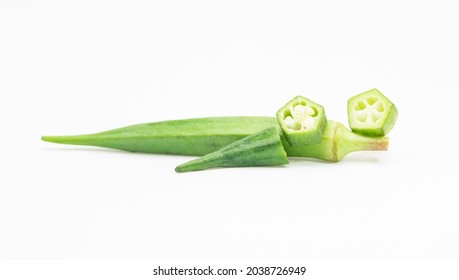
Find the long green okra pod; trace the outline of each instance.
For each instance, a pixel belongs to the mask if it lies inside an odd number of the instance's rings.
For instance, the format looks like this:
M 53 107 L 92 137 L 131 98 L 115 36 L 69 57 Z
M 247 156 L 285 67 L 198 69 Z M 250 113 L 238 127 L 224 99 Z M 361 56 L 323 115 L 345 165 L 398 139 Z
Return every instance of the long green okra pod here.
M 45 141 L 64 144 L 95 146 L 117 149 L 135 152 L 201 156 L 217 150 L 242 138 L 273 126 L 278 127 L 277 120 L 271 117 L 211 117 L 205 118 L 174 120 L 133 125 L 99 133 L 73 136 L 45 136 L 41 138 Z
M 280 130 L 276 117 L 212 117 L 191 119 L 167 121 L 135 125 L 93 134 L 70 136 L 42 136 L 43 141 L 65 144 L 96 146 L 136 152 L 201 156 L 218 150 L 240 139 L 273 126 Z M 348 153 L 356 151 L 380 151 L 387 150 L 389 139 L 385 137 L 374 138 L 357 135 L 346 128 L 341 123 L 329 120 L 324 130 L 321 140 L 318 144 L 302 146 L 290 146 L 281 134 L 281 139 L 288 156 L 301 157 L 310 157 L 330 161 L 339 161 Z

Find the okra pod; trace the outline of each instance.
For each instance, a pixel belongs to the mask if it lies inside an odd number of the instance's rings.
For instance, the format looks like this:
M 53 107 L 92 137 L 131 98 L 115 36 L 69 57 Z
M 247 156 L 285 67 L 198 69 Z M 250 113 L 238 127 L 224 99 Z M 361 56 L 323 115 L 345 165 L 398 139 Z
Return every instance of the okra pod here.
M 203 156 L 203 157 L 190 161 L 176 167 L 177 172 L 195 171 L 218 167 L 236 167 L 259 166 L 270 166 L 288 164 L 287 156 L 282 144 L 279 133 L 278 128 L 271 127 L 236 141 L 216 151 Z
M 389 139 L 385 137 L 367 137 L 355 134 L 347 129 L 341 123 L 329 120 L 324 129 L 319 143 L 311 145 L 295 146 L 290 145 L 286 140 L 275 117 L 212 117 L 203 118 L 167 121 L 135 125 L 93 134 L 70 136 L 45 136 L 41 138 L 45 141 L 64 144 L 96 146 L 135 152 L 165 154 L 171 154 L 201 156 L 218 150 L 238 140 L 265 129 L 275 126 L 279 132 L 282 143 L 288 156 L 301 157 L 310 157 L 330 161 L 339 161 L 348 153 L 356 151 L 378 151 L 387 150 Z
M 275 118 L 269 117 L 212 117 L 205 118 L 174 120 L 133 125 L 99 133 L 73 136 L 45 136 L 41 138 L 45 141 L 63 144 L 95 146 L 117 149 L 134 152 L 164 154 L 170 154 L 200 156 L 213 152 L 242 138 L 270 127 L 277 126 L 277 122 Z

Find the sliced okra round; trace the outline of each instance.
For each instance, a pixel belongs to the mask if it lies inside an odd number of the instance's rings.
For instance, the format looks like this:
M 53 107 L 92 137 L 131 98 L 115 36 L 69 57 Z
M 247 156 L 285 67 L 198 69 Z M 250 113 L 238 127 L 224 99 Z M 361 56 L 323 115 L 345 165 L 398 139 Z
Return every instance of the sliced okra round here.
M 285 137 L 291 146 L 301 146 L 315 144 L 320 142 L 323 131 L 327 122 L 324 107 L 302 96 L 297 96 L 290 101 L 277 112 L 277 119 Z
M 371 89 L 371 90 L 364 92 L 353 97 L 348 100 L 348 119 L 349 125 L 353 132 L 366 136 L 377 137 L 384 136 L 390 132 L 394 126 L 398 115 L 398 111 L 395 105 L 377 89 Z

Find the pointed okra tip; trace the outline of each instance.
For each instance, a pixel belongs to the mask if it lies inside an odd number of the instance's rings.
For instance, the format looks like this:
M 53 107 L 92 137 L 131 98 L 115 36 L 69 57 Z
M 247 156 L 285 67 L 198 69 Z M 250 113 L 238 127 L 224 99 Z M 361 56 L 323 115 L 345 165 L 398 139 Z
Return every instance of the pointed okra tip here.
M 180 173 L 180 172 L 184 172 L 183 167 L 180 165 L 175 168 L 175 172 Z
M 52 136 L 41 136 L 41 138 L 40 139 L 45 142 L 56 143 L 60 143 L 59 138 L 60 137 Z
M 291 146 L 299 146 L 315 144 L 320 142 L 324 130 L 327 122 L 325 111 L 323 106 L 308 99 L 302 96 L 296 96 L 280 109 L 276 112 L 277 119 L 285 137 Z
M 349 125 L 352 131 L 358 134 L 373 137 L 381 137 L 386 135 L 391 131 L 395 124 L 398 116 L 398 111 L 395 105 L 385 96 L 378 90 L 375 88 L 354 96 L 348 100 L 348 119 Z
M 50 136 L 42 136 L 39 138 L 43 141 L 48 142 L 52 142 L 52 137 Z
M 65 144 L 70 144 L 72 139 L 72 137 L 64 136 L 42 136 L 41 139 L 43 141 L 52 143 Z

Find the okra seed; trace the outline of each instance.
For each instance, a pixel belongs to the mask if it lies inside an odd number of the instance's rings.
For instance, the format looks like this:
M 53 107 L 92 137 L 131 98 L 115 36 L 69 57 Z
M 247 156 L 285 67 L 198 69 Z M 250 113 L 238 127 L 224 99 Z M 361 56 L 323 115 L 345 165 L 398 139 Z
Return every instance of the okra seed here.
M 368 116 L 367 112 L 361 111 L 357 113 L 357 119 L 361 122 L 365 122 L 367 120 Z
M 366 104 L 362 101 L 358 101 L 356 104 L 355 108 L 357 111 L 362 110 L 364 110 L 366 108 Z
M 373 123 L 378 121 L 379 117 L 373 112 L 369 115 L 371 115 L 371 120 Z
M 292 117 L 289 116 L 285 118 L 285 122 L 287 126 L 287 127 L 293 129 L 294 125 L 294 121 Z
M 300 130 L 302 127 L 301 123 L 297 120 L 294 120 L 294 122 L 293 129 L 296 130 Z
M 310 108 L 312 109 L 313 113 L 312 112 L 311 116 L 314 117 L 318 116 L 319 112 L 319 111 L 316 107 L 312 106 Z
M 292 115 L 290 110 L 286 110 L 284 113 L 284 119 L 288 118 L 286 117 L 291 117 Z
M 377 99 L 376 97 L 368 97 L 366 100 L 369 105 L 372 105 L 376 103 Z
M 307 107 L 305 113 L 310 116 L 314 115 L 316 113 L 315 110 L 310 107 Z
M 316 126 L 316 122 L 314 118 L 312 117 L 306 117 L 304 121 L 302 123 L 302 127 L 303 129 L 307 129 L 312 128 Z
M 299 112 L 304 112 L 306 107 L 302 105 L 296 105 L 295 107 L 294 105 L 293 111 L 296 112 L 301 113 Z
M 298 130 L 301 129 L 301 123 L 298 121 L 293 119 L 293 118 L 289 116 L 285 119 L 285 123 L 287 127 L 294 130 Z

